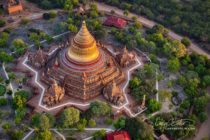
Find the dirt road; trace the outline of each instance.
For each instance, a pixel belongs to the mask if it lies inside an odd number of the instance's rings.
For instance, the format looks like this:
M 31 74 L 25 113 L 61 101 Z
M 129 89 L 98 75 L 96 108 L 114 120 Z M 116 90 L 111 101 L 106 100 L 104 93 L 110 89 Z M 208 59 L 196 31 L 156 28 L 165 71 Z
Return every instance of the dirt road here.
M 123 11 L 124 10 L 119 9 L 119 8 L 107 5 L 103 3 L 95 2 L 97 5 L 99 10 L 101 11 L 110 12 L 112 10 L 114 10 L 116 14 L 121 15 L 119 16 L 124 16 Z M 129 13 L 128 18 L 133 18 L 131 17 L 136 16 L 138 21 L 142 23 L 145 27 L 151 28 L 158 23 L 155 22 L 133 13 Z M 198 47 L 199 46 L 195 43 L 193 41 L 190 47 L 191 50 L 198 53 L 199 54 L 200 54 L 207 56 L 210 60 L 210 54 L 209 54 L 205 51 Z M 179 40 L 180 40 L 184 37 L 182 36 L 177 34 L 170 30 L 169 31 L 169 36 L 174 39 Z

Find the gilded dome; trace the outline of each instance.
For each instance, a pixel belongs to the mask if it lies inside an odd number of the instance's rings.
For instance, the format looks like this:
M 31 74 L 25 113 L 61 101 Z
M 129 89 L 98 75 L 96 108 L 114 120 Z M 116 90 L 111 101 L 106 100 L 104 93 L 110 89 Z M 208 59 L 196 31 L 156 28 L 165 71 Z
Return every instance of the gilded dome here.
M 67 55 L 69 56 L 67 57 L 74 61 L 81 63 L 91 62 L 95 60 L 99 57 L 99 51 L 97 47 L 96 42 L 94 38 L 90 33 L 87 28 L 86 25 L 85 21 L 83 21 L 82 26 L 78 33 L 76 35 L 72 40 L 71 42 L 71 46 L 69 47 Z

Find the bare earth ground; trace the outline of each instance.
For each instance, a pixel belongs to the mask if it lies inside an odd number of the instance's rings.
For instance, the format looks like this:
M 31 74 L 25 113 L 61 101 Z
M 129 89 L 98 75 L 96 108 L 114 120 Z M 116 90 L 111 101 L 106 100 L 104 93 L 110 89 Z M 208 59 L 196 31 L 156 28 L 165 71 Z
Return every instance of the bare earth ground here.
M 9 28 L 14 28 L 19 26 L 19 24 L 23 18 L 24 19 L 33 20 L 38 19 L 42 17 L 43 13 L 51 11 L 53 10 L 45 10 L 44 10 L 37 7 L 36 5 L 25 0 L 23 0 L 23 6 L 24 10 L 23 11 L 19 13 L 13 14 L 10 15 L 6 14 L 2 16 L 0 16 L 0 18 L 2 18 L 7 21 L 7 23 L 5 27 L 0 28 L 0 32 L 1 32 L 6 29 Z M 54 10 L 53 11 L 63 11 L 61 10 L 56 9 Z

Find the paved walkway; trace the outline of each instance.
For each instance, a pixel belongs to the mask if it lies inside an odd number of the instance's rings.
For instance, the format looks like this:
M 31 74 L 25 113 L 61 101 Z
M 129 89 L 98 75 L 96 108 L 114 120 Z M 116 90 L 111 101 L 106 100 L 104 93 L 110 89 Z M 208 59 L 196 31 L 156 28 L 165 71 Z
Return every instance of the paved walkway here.
M 2 67 L 7 80 L 9 80 L 9 78 L 8 74 L 5 69 L 5 64 L 3 62 Z M 9 86 L 12 92 L 12 97 L 14 97 L 14 89 L 11 82 L 10 81 Z

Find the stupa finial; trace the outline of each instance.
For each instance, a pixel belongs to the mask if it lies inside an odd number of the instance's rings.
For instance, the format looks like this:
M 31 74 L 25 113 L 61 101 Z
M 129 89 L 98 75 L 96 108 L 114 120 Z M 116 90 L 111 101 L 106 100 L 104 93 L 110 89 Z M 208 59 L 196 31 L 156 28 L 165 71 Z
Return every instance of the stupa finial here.
M 77 62 L 83 63 L 84 62 L 90 62 L 94 61 L 98 58 L 99 54 L 99 51 L 96 45 L 96 42 L 94 38 L 90 33 L 87 28 L 85 20 L 83 20 L 82 25 L 79 31 L 76 35 L 72 40 L 71 46 L 68 51 L 68 57 L 73 60 Z
M 86 21 L 84 19 L 82 22 L 82 25 L 86 26 Z

